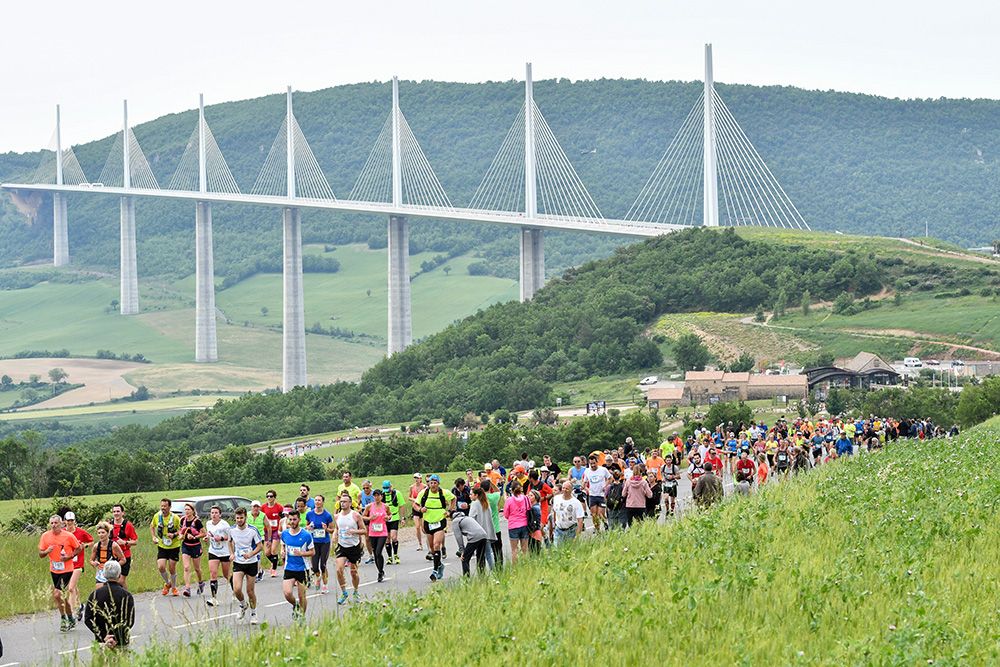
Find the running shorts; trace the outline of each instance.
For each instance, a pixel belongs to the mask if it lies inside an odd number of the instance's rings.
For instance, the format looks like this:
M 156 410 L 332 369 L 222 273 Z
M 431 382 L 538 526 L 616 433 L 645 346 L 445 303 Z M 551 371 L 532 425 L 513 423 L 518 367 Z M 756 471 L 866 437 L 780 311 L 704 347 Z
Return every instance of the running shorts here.
M 231 558 L 230 555 L 217 555 L 210 552 L 208 556 L 209 561 L 215 560 L 219 561 L 223 563 L 229 563 Z
M 606 507 L 605 496 L 598 496 L 588 495 L 588 506 L 592 508 L 595 507 L 599 507 L 603 508 Z
M 258 562 L 253 562 L 251 563 L 234 563 L 233 566 L 234 572 L 240 572 L 251 577 L 255 577 L 258 573 Z
M 394 520 L 396 521 L 388 521 L 386 525 L 387 525 L 387 530 L 391 531 L 396 530 L 398 530 L 399 526 L 399 520 Z
M 199 543 L 194 545 L 182 544 L 181 549 L 181 553 L 192 558 L 197 559 L 201 558 L 203 551 L 202 545 Z
M 283 574 L 283 580 L 294 580 L 301 584 L 306 584 L 306 572 L 303 570 L 289 570 L 286 568 Z
M 673 486 L 663 486 L 663 492 L 667 495 L 676 499 L 677 495 L 677 486 L 675 485 Z
M 61 590 L 65 590 L 68 588 L 72 575 L 73 571 L 57 572 L 50 572 L 51 577 L 54 589 Z
M 175 562 L 179 560 L 180 549 L 179 547 L 167 549 L 161 546 L 157 546 L 157 560 L 171 560 Z
M 439 524 L 436 528 L 432 529 L 428 528 L 431 524 L 424 520 L 423 530 L 426 535 L 430 535 L 445 530 L 447 525 L 447 519 L 442 518 L 440 522 L 435 522 Z
M 131 555 L 125 559 L 125 561 L 121 565 L 121 574 L 126 577 L 129 575 L 132 559 Z
M 416 511 L 412 511 L 412 515 L 414 519 L 421 519 L 424 513 Z
M 361 560 L 363 553 L 363 549 L 361 544 L 352 546 L 346 547 L 338 545 L 336 549 L 336 559 L 345 558 L 349 563 L 356 564 Z

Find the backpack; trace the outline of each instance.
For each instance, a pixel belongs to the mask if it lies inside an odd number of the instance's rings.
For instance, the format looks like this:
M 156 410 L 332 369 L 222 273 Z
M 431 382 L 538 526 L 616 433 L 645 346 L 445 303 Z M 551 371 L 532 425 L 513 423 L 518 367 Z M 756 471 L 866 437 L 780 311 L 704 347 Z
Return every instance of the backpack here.
M 531 501 L 528 501 L 528 509 L 526 514 L 527 522 L 527 527 L 530 534 L 541 529 L 541 524 L 540 517 L 536 515 L 531 504 Z
M 440 500 L 442 510 L 447 510 L 447 505 L 444 494 L 443 495 L 443 490 L 439 487 L 438 495 Z M 430 492 L 429 488 L 426 488 L 423 493 L 419 505 L 426 508 L 426 502 L 428 498 Z
M 623 483 L 613 483 L 609 486 L 606 501 L 609 509 L 619 509 L 622 503 L 623 489 Z

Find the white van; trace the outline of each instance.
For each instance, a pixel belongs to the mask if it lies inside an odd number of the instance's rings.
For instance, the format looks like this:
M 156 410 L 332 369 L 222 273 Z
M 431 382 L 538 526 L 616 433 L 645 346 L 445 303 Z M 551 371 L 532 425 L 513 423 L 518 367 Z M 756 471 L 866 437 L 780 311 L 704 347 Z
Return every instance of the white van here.
M 916 357 L 906 357 L 903 361 L 904 367 L 911 368 L 921 368 L 923 365 L 920 359 Z

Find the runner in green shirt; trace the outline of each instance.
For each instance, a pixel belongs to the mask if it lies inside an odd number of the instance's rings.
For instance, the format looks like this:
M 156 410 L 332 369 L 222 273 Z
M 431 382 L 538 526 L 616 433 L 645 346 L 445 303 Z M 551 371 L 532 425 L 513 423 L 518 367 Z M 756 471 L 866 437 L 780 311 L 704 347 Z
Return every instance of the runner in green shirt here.
M 441 559 L 441 551 L 444 544 L 448 512 L 455 509 L 455 497 L 450 491 L 443 489 L 440 485 L 440 477 L 435 474 L 429 477 L 428 486 L 419 497 L 413 500 L 413 509 L 423 513 L 424 533 L 428 536 L 434 568 L 430 577 L 432 581 L 443 579 L 444 569 Z
M 392 486 L 390 480 L 384 480 L 382 486 L 384 501 L 389 508 L 390 516 L 387 525 L 389 534 L 386 546 L 387 552 L 386 564 L 399 564 L 398 530 L 401 517 L 401 512 L 400 497 L 398 493 Z
M 360 511 L 360 497 L 362 492 L 360 487 L 352 482 L 352 476 L 349 471 L 345 471 L 342 478 L 344 482 L 337 488 L 337 497 L 341 496 L 345 492 L 349 494 L 352 500 L 352 508 L 356 511 Z
M 256 500 L 252 502 L 250 511 L 247 515 L 247 524 L 256 528 L 264 544 L 270 544 L 270 527 L 268 519 L 261 510 L 262 504 Z M 256 583 L 262 580 L 264 572 L 263 567 L 259 567 L 255 579 Z
M 171 511 L 171 499 L 163 498 L 160 503 L 161 511 L 154 515 L 150 523 L 150 531 L 153 542 L 157 547 L 157 569 L 164 583 L 162 595 L 170 593 L 175 596 L 180 595 L 176 585 L 176 569 L 179 558 L 181 544 L 180 533 L 180 518 Z

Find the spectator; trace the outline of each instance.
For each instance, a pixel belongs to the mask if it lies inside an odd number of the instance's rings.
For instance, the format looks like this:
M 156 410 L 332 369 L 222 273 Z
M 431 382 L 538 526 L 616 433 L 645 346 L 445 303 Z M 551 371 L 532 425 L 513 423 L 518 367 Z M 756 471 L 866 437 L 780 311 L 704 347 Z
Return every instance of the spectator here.
M 85 606 L 85 624 L 94 634 L 96 641 L 108 648 L 123 648 L 128 646 L 132 627 L 135 621 L 134 599 L 130 592 L 123 587 L 121 581 L 121 566 L 117 561 L 109 560 L 104 567 L 104 575 L 107 581 L 107 585 L 95 590 L 89 597 Z

